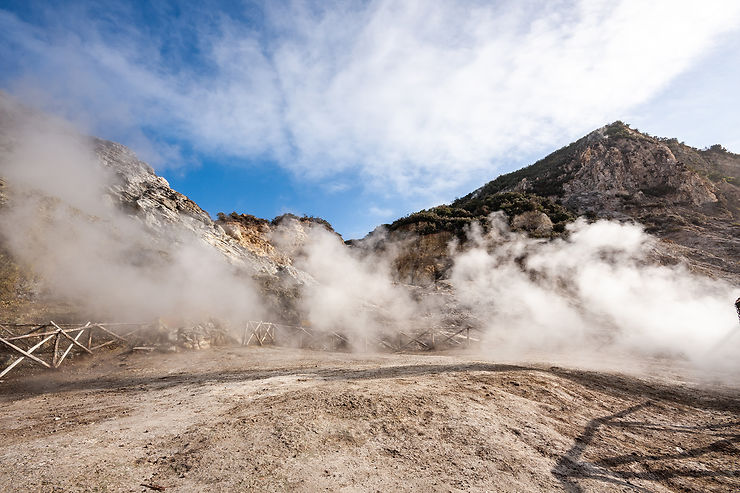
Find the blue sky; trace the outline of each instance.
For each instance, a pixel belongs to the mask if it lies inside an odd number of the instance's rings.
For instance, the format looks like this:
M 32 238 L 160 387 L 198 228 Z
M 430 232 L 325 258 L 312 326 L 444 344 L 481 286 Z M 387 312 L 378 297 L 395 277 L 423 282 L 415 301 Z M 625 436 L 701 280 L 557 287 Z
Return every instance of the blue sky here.
M 236 211 L 269 218 L 285 212 L 322 216 L 347 238 L 360 237 L 379 224 L 465 194 L 501 173 L 522 167 L 605 123 L 620 119 L 654 135 L 674 136 L 698 148 L 718 143 L 740 153 L 740 1 L 623 0 L 619 1 L 387 1 L 151 2 L 1 1 L 0 6 L 0 88 L 23 102 L 70 119 L 85 132 L 127 144 L 179 189 L 211 213 Z

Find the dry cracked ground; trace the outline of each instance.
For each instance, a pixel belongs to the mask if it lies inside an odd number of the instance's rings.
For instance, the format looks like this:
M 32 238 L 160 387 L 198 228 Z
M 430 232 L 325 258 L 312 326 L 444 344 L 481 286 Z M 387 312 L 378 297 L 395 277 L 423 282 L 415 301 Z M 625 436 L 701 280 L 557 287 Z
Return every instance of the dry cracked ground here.
M 123 352 L 78 359 L 58 372 L 16 373 L 0 383 L 0 491 L 88 492 L 312 491 L 740 491 L 740 391 L 736 386 L 680 377 L 674 370 L 640 370 L 631 375 L 547 365 L 495 363 L 473 354 L 359 355 L 263 348 L 216 348 L 198 352 L 143 355 Z

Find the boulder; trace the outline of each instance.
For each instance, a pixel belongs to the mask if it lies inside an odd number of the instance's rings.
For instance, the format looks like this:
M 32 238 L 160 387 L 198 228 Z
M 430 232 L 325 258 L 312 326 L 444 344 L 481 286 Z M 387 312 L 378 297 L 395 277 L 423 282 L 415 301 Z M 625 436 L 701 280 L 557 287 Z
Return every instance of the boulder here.
M 513 230 L 526 231 L 538 236 L 546 236 L 552 233 L 553 228 L 553 224 L 549 217 L 545 213 L 538 211 L 528 211 L 514 216 L 511 221 L 511 226 Z

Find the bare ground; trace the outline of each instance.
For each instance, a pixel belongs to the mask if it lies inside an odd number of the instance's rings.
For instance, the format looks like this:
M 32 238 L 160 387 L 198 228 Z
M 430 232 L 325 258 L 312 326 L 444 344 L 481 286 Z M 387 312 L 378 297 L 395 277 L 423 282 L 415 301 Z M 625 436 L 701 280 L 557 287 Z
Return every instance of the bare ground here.
M 495 364 L 467 354 L 408 355 L 357 355 L 276 349 L 221 348 L 197 352 L 162 354 L 115 353 L 76 361 L 60 371 L 12 376 L 0 384 L 0 491 L 151 491 L 157 487 L 172 491 L 558 491 L 740 491 L 740 392 L 736 387 L 687 381 L 666 370 L 647 377 L 537 365 Z

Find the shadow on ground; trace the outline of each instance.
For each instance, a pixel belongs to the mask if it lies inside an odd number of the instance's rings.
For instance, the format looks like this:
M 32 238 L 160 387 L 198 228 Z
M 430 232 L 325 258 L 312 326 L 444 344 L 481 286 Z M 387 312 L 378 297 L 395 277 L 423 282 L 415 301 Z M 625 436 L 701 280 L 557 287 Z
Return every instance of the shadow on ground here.
M 695 459 L 716 452 L 740 458 L 740 449 L 734 445 L 740 442 L 740 433 L 722 433 L 723 429 L 740 428 L 740 421 L 727 423 L 692 426 L 667 426 L 641 421 L 625 421 L 623 418 L 654 405 L 651 401 L 646 401 L 616 413 L 591 420 L 580 435 L 575 438 L 573 446 L 558 461 L 552 472 L 567 492 L 583 492 L 579 480 L 589 479 L 605 483 L 623 486 L 636 491 L 651 491 L 633 483 L 634 480 L 641 480 L 665 482 L 675 478 L 740 478 L 740 468 L 721 470 L 700 470 L 686 464 L 679 465 L 675 462 L 670 466 L 658 463 L 664 461 L 680 461 L 686 459 Z M 592 446 L 599 432 L 610 434 L 609 428 L 631 429 L 637 431 L 646 429 L 668 433 L 708 434 L 710 432 L 720 432 L 710 438 L 718 438 L 709 444 L 672 453 L 646 455 L 633 452 L 627 455 L 617 455 L 589 461 L 584 458 L 587 449 Z M 627 465 L 636 466 L 640 471 L 624 471 L 616 468 Z

